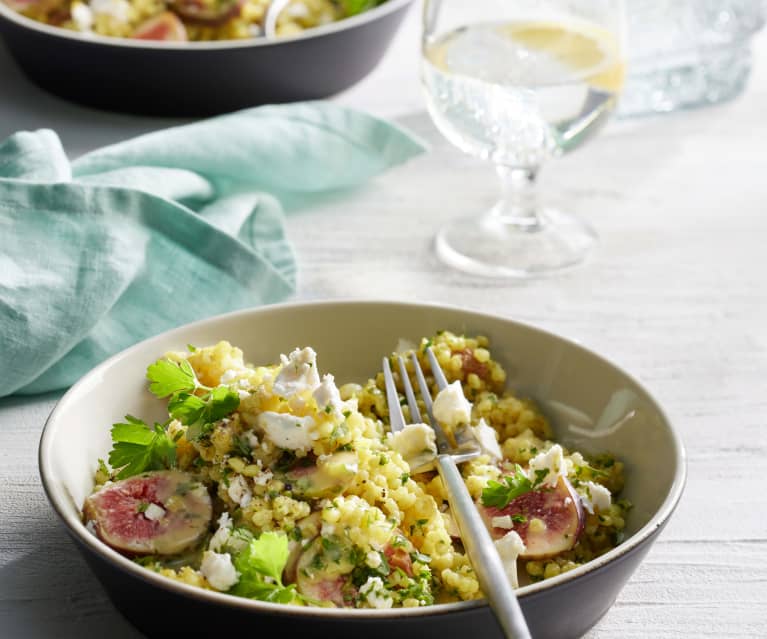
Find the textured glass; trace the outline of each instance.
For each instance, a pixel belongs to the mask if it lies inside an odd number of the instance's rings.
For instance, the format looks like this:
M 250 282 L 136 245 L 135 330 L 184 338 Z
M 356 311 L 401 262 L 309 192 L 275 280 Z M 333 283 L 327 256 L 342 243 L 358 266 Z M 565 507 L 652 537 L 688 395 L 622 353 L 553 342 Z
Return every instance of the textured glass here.
M 628 28 L 629 76 L 618 112 L 623 116 L 655 112 L 663 112 L 721 102 L 736 96 L 743 90 L 749 77 L 751 65 L 750 38 L 763 26 L 767 5 L 764 0 L 631 0 L 627 2 Z

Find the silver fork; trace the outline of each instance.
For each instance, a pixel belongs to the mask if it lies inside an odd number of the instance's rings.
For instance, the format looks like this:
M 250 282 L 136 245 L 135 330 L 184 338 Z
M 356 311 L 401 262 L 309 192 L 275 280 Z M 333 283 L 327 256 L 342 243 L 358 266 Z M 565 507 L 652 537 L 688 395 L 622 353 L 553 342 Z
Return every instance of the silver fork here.
M 517 639 L 531 639 L 530 633 L 515 594 L 493 542 L 470 495 L 456 464 L 476 457 L 482 452 L 466 428 L 455 433 L 457 447 L 452 445 L 445 432 L 433 415 L 431 393 L 415 353 L 410 353 L 421 396 L 428 414 L 429 422 L 435 433 L 437 448 L 436 466 L 446 488 L 449 505 L 458 525 L 463 543 L 481 586 L 506 637 Z M 391 429 L 395 432 L 403 429 L 406 425 L 388 358 L 383 358 L 383 369 Z M 396 355 L 400 376 L 410 412 L 411 423 L 422 423 L 422 419 L 402 356 Z M 448 383 L 430 346 L 426 351 L 438 390 L 444 389 Z

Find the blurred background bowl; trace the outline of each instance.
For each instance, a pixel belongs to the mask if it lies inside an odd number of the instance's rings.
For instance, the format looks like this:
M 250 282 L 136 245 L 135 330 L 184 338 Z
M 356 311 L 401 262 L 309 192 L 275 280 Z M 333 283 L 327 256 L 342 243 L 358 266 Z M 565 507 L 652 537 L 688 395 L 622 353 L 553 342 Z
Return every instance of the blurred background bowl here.
M 351 86 L 366 76 L 382 58 L 413 0 L 390 0 L 364 13 L 306 31 L 299 35 L 270 40 L 258 39 L 194 42 L 167 42 L 136 40 L 89 35 L 37 22 L 15 12 L 0 1 L 0 32 L 11 54 L 29 79 L 41 87 L 63 98 L 93 107 L 136 114 L 175 116 L 202 116 L 218 114 L 258 105 L 325 98 Z
M 278 635 L 347 638 L 501 637 L 500 628 L 484 600 L 403 609 L 357 610 L 285 606 L 240 598 L 188 586 L 146 570 L 102 543 L 82 524 L 80 507 L 92 488 L 98 458 L 105 458 L 110 448 L 110 425 L 129 414 L 162 421 L 168 417 L 163 405 L 148 391 L 145 376 L 146 366 L 169 350 L 184 350 L 187 344 L 206 345 L 225 339 L 243 349 L 247 362 L 262 363 L 279 361 L 279 354 L 307 344 L 317 349 L 320 372 L 333 372 L 339 385 L 353 381 L 362 382 L 380 371 L 381 357 L 391 352 L 401 337 L 414 341 L 442 329 L 489 337 L 492 354 L 507 370 L 507 386 L 519 396 L 534 398 L 551 421 L 558 441 L 583 453 L 613 452 L 625 465 L 626 486 L 620 496 L 633 503 L 626 520 L 626 539 L 612 550 L 575 569 L 517 590 L 521 606 L 535 639 L 579 637 L 605 614 L 670 518 L 682 494 L 686 472 L 683 445 L 658 403 L 638 381 L 604 358 L 567 339 L 506 318 L 443 306 L 386 302 L 349 301 L 288 304 L 238 312 L 187 325 L 138 344 L 95 368 L 67 392 L 47 420 L 40 446 L 40 472 L 48 498 L 115 605 L 133 624 L 150 636 L 198 635 L 217 636 L 222 630 L 250 628 Z

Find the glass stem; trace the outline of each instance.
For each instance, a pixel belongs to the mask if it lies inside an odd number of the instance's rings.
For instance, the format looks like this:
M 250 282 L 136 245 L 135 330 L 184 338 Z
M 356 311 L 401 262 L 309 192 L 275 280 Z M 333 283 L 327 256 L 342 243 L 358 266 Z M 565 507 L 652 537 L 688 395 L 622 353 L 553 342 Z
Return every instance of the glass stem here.
M 511 226 L 524 231 L 533 232 L 540 230 L 541 226 L 541 221 L 538 215 L 537 188 L 536 189 L 537 168 L 515 168 L 499 164 L 496 168 L 501 184 L 501 198 L 491 210 L 490 215 L 495 221 L 507 226 Z

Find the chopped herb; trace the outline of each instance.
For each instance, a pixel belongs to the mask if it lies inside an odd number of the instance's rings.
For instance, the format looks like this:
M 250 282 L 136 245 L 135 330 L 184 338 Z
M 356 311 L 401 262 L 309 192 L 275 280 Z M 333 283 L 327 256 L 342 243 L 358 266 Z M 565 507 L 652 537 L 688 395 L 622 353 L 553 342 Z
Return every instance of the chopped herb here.
M 212 429 L 212 424 L 232 413 L 240 405 L 239 393 L 227 386 L 219 386 L 212 388 L 202 385 L 198 380 L 192 367 L 186 359 L 178 363 L 166 358 L 157 360 L 147 368 L 147 377 L 150 382 L 150 391 L 159 398 L 169 397 L 168 411 L 171 417 L 188 426 L 187 437 L 191 440 L 198 440 Z M 203 390 L 201 396 L 196 393 Z
M 127 414 L 125 423 L 114 424 L 111 430 L 113 445 L 108 457 L 110 465 L 115 469 L 120 469 L 116 476 L 117 479 L 123 479 L 148 470 L 160 470 L 175 467 L 176 463 L 176 445 L 168 435 L 165 426 L 157 423 L 151 429 L 145 422 Z
M 403 473 L 400 477 L 401 484 L 404 485 L 405 485 L 410 478 L 410 474 L 408 473 Z
M 351 411 L 347 410 L 346 411 L 342 411 L 344 412 L 342 413 L 345 418 L 347 418 L 351 415 Z
M 513 523 L 519 523 L 523 524 L 527 522 L 527 517 L 521 514 L 517 513 L 510 516 Z
M 383 454 L 379 455 L 379 465 L 382 466 L 387 464 L 389 460 L 387 456 Z
M 330 414 L 332 411 L 332 406 L 329 404 L 325 406 L 324 412 L 328 414 Z
M 191 344 L 187 344 L 187 348 L 189 352 L 193 353 L 197 351 L 197 347 Z
M 519 464 L 515 464 L 515 474 L 503 477 L 503 484 L 494 480 L 489 480 L 486 488 L 482 490 L 481 500 L 483 505 L 495 507 L 500 509 L 504 508 L 512 501 L 518 497 L 534 489 L 533 483 L 525 474 L 523 469 Z
M 549 473 L 549 469 L 536 469 L 535 472 L 535 479 L 534 486 L 538 486 L 543 483 L 544 479 L 546 478 Z
M 137 507 L 137 509 L 136 509 L 138 513 L 145 513 L 149 506 L 149 502 L 140 502 Z

